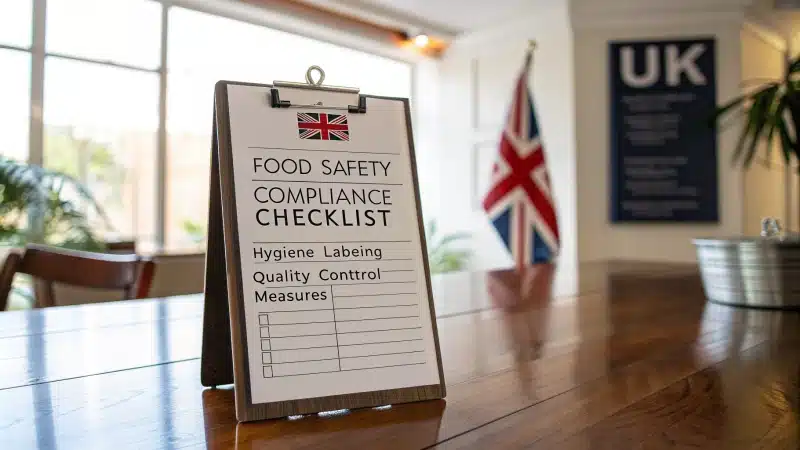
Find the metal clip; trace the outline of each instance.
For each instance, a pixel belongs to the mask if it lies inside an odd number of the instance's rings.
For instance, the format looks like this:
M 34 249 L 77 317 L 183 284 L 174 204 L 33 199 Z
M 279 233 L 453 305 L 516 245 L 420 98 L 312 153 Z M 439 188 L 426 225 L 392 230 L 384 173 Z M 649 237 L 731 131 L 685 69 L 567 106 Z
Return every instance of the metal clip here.
M 325 77 L 325 72 L 317 64 L 309 67 L 305 75 L 306 83 L 302 83 L 286 81 L 274 81 L 273 86 L 270 90 L 270 105 L 274 108 L 296 108 L 319 109 L 344 110 L 352 113 L 366 113 L 366 97 L 359 94 L 359 88 L 336 86 L 327 86 L 322 84 Z M 356 95 L 356 104 L 348 104 L 335 106 L 329 105 L 323 105 L 320 101 L 309 104 L 293 104 L 290 100 L 281 100 L 278 88 L 281 87 L 334 92 L 343 93 L 351 93 Z M 315 81 L 312 76 L 315 71 L 319 74 L 319 79 Z
M 314 65 L 309 67 L 306 73 L 306 80 L 308 84 L 316 86 L 322 86 L 322 82 L 324 81 L 325 77 L 325 73 L 322 68 L 316 65 Z M 319 73 L 319 79 L 316 81 L 313 80 L 313 75 L 312 75 L 315 70 Z

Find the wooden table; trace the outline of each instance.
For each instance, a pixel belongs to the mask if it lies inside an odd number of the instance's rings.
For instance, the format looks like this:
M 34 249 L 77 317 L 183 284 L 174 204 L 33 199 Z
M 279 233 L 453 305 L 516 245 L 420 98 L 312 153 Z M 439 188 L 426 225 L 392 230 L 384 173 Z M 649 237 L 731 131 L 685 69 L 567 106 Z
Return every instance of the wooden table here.
M 738 309 L 706 303 L 695 267 L 636 263 L 588 264 L 575 270 L 559 269 L 553 284 L 550 270 L 541 266 L 521 275 L 509 272 L 451 274 L 434 279 L 441 348 L 448 387 L 446 400 L 240 424 L 235 421 L 232 388 L 204 389 L 199 380 L 202 297 L 190 296 L 0 313 L 0 449 L 216 449 L 345 448 L 349 449 L 444 448 L 626 449 L 630 448 L 799 449 L 800 314 Z

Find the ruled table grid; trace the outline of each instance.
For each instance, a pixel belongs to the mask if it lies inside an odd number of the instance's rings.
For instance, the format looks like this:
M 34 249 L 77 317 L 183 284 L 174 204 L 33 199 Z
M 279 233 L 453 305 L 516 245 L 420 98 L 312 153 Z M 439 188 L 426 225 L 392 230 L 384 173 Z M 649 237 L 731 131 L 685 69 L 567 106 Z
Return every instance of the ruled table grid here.
M 358 286 L 374 285 L 376 283 L 345 283 L 327 285 L 331 297 L 330 306 L 322 309 L 284 310 L 261 312 L 258 316 L 262 355 L 262 371 L 264 378 L 270 378 L 377 369 L 425 364 L 425 349 L 420 318 L 419 305 L 412 300 L 418 294 L 411 288 L 384 294 L 369 292 L 358 293 Z M 416 285 L 416 281 L 403 281 L 396 284 Z

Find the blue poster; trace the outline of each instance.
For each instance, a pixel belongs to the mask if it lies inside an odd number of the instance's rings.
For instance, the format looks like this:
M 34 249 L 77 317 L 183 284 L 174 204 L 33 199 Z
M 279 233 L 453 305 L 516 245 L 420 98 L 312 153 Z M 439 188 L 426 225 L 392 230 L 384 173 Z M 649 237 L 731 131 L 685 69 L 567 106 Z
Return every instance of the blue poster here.
M 699 39 L 617 42 L 610 43 L 609 67 L 610 71 L 611 222 L 718 222 L 717 131 L 708 124 L 716 105 L 715 40 Z

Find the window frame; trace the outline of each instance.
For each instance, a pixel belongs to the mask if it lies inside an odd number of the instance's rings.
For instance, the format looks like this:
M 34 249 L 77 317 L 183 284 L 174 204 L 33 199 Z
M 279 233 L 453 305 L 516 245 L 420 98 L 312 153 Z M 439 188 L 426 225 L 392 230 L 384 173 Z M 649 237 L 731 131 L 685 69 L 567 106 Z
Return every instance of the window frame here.
M 408 65 L 411 73 L 409 90 L 412 94 L 412 122 L 416 116 L 414 106 L 418 72 L 417 57 L 386 49 L 378 51 L 377 46 L 367 38 L 361 38 L 348 35 L 336 40 L 324 34 L 319 26 L 319 33 L 308 33 L 308 27 L 294 26 L 278 26 L 272 21 L 240 9 L 225 12 L 217 3 L 203 4 L 189 0 L 140 0 L 156 3 L 161 6 L 160 43 L 160 59 L 158 68 L 149 68 L 46 51 L 46 32 L 47 0 L 32 0 L 32 12 L 31 45 L 27 47 L 0 44 L 0 49 L 9 49 L 30 53 L 30 79 L 29 140 L 28 163 L 44 165 L 44 96 L 45 60 L 51 56 L 81 62 L 157 74 L 159 80 L 158 99 L 158 122 L 156 147 L 156 205 L 155 230 L 156 252 L 160 254 L 171 253 L 165 246 L 167 194 L 167 150 L 168 142 L 167 125 L 169 12 L 171 7 L 178 7 L 306 37 L 384 58 Z

